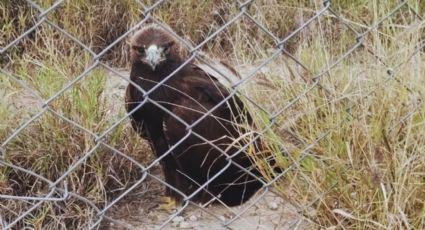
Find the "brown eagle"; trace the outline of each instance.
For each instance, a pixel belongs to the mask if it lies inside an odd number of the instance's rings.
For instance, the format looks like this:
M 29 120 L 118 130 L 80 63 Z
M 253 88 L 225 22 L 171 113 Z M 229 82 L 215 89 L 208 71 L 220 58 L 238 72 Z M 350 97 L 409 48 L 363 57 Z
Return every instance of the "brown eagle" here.
M 130 43 L 131 47 L 130 56 L 132 66 L 130 77 L 131 81 L 147 92 L 157 87 L 145 96 L 143 92 L 130 83 L 127 88 L 126 97 L 127 112 L 131 113 L 131 123 L 134 129 L 144 138 L 148 140 L 157 157 L 163 156 L 161 163 L 165 177 L 165 182 L 190 197 L 192 201 L 205 203 L 215 198 L 229 206 L 233 206 L 241 204 L 247 200 L 258 190 L 263 186 L 259 180 L 260 174 L 255 168 L 253 163 L 244 151 L 240 151 L 240 146 L 247 143 L 240 136 L 247 132 L 243 127 L 252 124 L 252 120 L 243 103 L 237 96 L 232 96 L 193 126 L 189 127 L 230 95 L 228 91 L 217 78 L 205 71 L 192 61 L 187 64 L 163 83 L 157 85 L 184 63 L 188 58 L 181 44 L 176 40 L 164 29 L 155 25 L 149 25 L 137 32 L 132 38 Z M 178 201 L 182 199 L 181 195 L 173 189 L 167 186 L 166 195 Z M 250 174 L 240 168 L 244 168 L 256 176 Z M 173 146 L 172 151 L 166 152 Z M 137 110 L 133 110 L 143 103 Z M 192 195 L 196 190 L 198 193 Z

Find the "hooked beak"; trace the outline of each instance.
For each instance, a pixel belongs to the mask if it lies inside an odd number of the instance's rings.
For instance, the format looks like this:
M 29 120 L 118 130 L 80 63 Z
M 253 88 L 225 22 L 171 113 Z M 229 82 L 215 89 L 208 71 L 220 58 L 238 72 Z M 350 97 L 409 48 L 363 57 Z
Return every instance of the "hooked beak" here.
M 162 56 L 163 49 L 161 48 L 159 48 L 155 45 L 150 45 L 146 51 L 146 56 L 144 61 L 151 67 L 154 72 L 155 70 L 155 69 L 158 64 L 161 60 L 163 55 Z

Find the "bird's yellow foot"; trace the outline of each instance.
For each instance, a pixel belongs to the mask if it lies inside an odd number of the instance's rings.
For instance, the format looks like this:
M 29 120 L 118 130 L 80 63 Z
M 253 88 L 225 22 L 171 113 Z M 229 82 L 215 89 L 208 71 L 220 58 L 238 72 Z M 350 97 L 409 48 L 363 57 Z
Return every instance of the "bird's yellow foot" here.
M 170 211 L 176 209 L 177 209 L 177 200 L 175 198 L 168 196 L 163 196 L 159 198 L 161 203 L 158 208 L 162 210 L 165 210 Z

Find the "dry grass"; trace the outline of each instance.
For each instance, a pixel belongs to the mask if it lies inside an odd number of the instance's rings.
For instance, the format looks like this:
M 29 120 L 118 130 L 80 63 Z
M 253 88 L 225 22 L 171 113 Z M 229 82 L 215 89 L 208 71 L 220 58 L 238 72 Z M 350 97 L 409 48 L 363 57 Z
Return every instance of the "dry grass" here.
M 414 16 L 409 9 L 403 8 L 365 37 L 365 46 L 358 49 L 329 72 L 323 76 L 320 82 L 324 89 L 318 87 L 311 90 L 294 104 L 277 117 L 272 132 L 266 133 L 270 148 L 275 154 L 279 148 L 284 154 L 275 156 L 279 164 L 285 168 L 295 166 L 278 183 L 276 187 L 283 195 L 300 207 L 304 207 L 304 216 L 320 227 L 352 228 L 357 229 L 387 229 L 422 228 L 425 218 L 423 210 L 424 184 L 422 179 L 425 163 L 422 152 L 425 146 L 423 130 L 425 110 L 421 103 L 424 91 L 424 80 L 425 70 L 423 53 L 417 51 L 417 46 L 424 37 L 424 22 Z M 301 46 L 294 55 L 307 66 L 314 76 L 330 66 L 355 43 L 355 35 L 342 27 L 341 23 L 331 18 L 323 18 L 309 31 L 317 36 L 313 39 L 300 40 Z M 281 74 L 281 83 L 274 81 L 275 85 L 281 91 L 269 90 L 253 92 L 256 102 L 263 102 L 271 98 L 268 108 L 270 113 L 277 111 L 306 90 L 314 83 L 305 84 L 297 74 L 293 74 L 287 69 L 294 65 L 282 63 L 273 63 L 264 75 L 272 76 Z M 379 5 L 374 1 L 370 1 L 372 21 L 358 28 L 364 31 L 377 20 L 386 15 L 396 5 Z M 264 126 L 271 122 L 267 119 L 257 121 Z M 269 175 L 274 173 L 267 167 L 262 166 Z M 351 115 L 345 112 L 349 107 Z
M 364 47 L 358 48 L 319 80 L 322 87 L 309 88 L 315 83 L 310 80 L 332 64 L 356 43 L 356 34 L 349 30 L 341 20 L 330 15 L 323 16 L 284 45 L 289 52 L 306 66 L 307 70 L 303 69 L 286 56 L 280 55 L 256 74 L 256 78 L 265 78 L 274 89 L 246 84 L 240 89 L 266 111 L 250 104 L 259 129 L 273 123 L 272 128 L 264 133 L 264 140 L 277 165 L 283 168 L 294 167 L 276 182 L 276 189 L 290 201 L 302 209 L 304 216 L 317 226 L 356 229 L 386 229 L 423 228 L 425 219 L 424 205 L 425 137 L 424 124 L 425 110 L 421 100 L 425 91 L 425 63 L 423 50 L 417 50 L 417 46 L 425 37 L 424 21 L 415 15 L 413 9 L 424 17 L 425 1 L 412 0 L 408 2 L 412 8 L 403 7 L 365 36 Z M 5 146 L 6 162 L 28 169 L 52 181 L 58 179 L 68 168 L 96 145 L 91 134 L 54 114 L 58 113 L 96 134 L 101 134 L 124 114 L 123 110 L 111 113 L 111 102 L 105 90 L 107 70 L 97 67 L 82 80 L 49 103 L 50 110 L 29 125 Z M 4 99 L 0 101 L 0 143 L 4 142 L 17 126 L 44 109 L 41 99 L 48 99 L 93 64 L 92 56 L 73 41 L 45 23 L 0 57 L 1 68 L 16 75 L 38 94 L 34 95 L 0 72 L 0 94 Z M 67 31 L 97 53 L 143 18 L 142 6 L 149 6 L 153 2 L 91 0 L 87 1 L 67 1 L 49 15 L 48 19 Z M 69 189 L 101 206 L 140 177 L 140 168 L 101 145 L 84 163 L 69 174 L 66 179 Z M 240 11 L 234 1 L 212 0 L 203 5 L 190 1 L 167 1 L 151 12 L 161 21 L 169 25 L 180 35 L 195 44 L 200 43 Z M 248 18 L 243 18 L 226 29 L 204 47 L 204 51 L 213 56 L 226 57 L 243 72 L 247 72 L 275 50 L 274 41 Z M 248 10 L 249 14 L 279 38 L 285 37 L 316 13 L 323 5 L 318 1 L 284 1 L 260 0 L 253 3 Z M 27 217 L 18 226 L 28 225 L 38 229 L 44 228 L 87 227 L 95 211 L 73 196 L 65 202 L 47 203 Z M 332 1 L 332 8 L 344 18 L 346 23 L 361 33 L 388 14 L 400 1 L 385 1 Z M 23 1 L 2 1 L 0 5 L 0 47 L 5 46 L 34 24 L 38 13 Z M 21 171 L 1 165 L 0 170 L 0 190 L 2 194 L 36 196 L 49 192 L 47 183 Z M 107 135 L 105 142 L 142 163 L 150 163 L 149 149 L 126 124 L 122 124 Z M 126 43 L 122 41 L 100 59 L 116 67 L 127 67 Z M 0 215 L 11 221 L 31 206 L 24 202 L 0 200 Z M 261 157 L 255 160 L 268 178 L 272 178 L 274 173 Z M 305 91 L 309 92 L 271 120 L 266 116 L 278 112 Z M 37 1 L 46 9 L 53 1 Z

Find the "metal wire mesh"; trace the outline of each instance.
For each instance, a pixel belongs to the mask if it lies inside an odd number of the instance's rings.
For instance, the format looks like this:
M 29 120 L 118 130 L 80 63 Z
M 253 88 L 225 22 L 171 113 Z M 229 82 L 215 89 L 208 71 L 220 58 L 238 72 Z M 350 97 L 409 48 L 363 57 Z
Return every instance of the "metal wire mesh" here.
M 40 183 L 46 184 L 43 189 L 32 196 L 0 194 L 0 201 L 21 201 L 25 203 L 25 208 L 18 213 L 13 213 L 13 218 L 5 218 L 8 210 L 4 209 L 1 219 L 2 229 L 9 229 L 19 226 L 25 226 L 26 221 L 38 210 L 42 210 L 47 206 L 65 202 L 72 198 L 92 209 L 94 213 L 87 227 L 91 229 L 99 228 L 103 222 L 109 222 L 124 228 L 136 228 L 130 224 L 113 218 L 107 213 L 124 198 L 128 197 L 150 178 L 174 190 L 183 197 L 183 204 L 173 213 L 155 227 L 161 229 L 171 225 L 173 219 L 183 213 L 191 205 L 210 215 L 207 207 L 189 201 L 215 178 L 214 176 L 192 194 L 187 195 L 168 184 L 159 176 L 152 172 L 161 160 L 169 154 L 190 135 L 194 135 L 213 146 L 211 141 L 193 131 L 193 127 L 234 95 L 239 95 L 249 102 L 252 107 L 265 113 L 268 123 L 244 146 L 237 153 L 245 151 L 252 143 L 281 122 L 280 116 L 291 112 L 291 108 L 310 95 L 311 91 L 318 90 L 326 95 L 332 94 L 324 83 L 338 77 L 329 73 L 341 63 L 349 60 L 350 56 L 359 53 L 372 55 L 379 65 L 386 71 L 388 84 L 396 82 L 397 85 L 407 90 L 415 99 L 414 106 L 408 110 L 401 120 L 390 129 L 394 128 L 414 115 L 421 106 L 420 94 L 398 77 L 399 68 L 410 60 L 400 60 L 398 65 L 388 64 L 382 59 L 382 55 L 365 39 L 379 28 L 384 21 L 389 20 L 400 12 L 409 12 L 413 19 L 405 23 L 405 30 L 414 24 L 423 25 L 425 22 L 420 13 L 415 11 L 408 1 L 401 1 L 385 16 L 362 28 L 345 18 L 338 10 L 334 9 L 331 1 L 323 1 L 321 8 L 315 11 L 311 16 L 285 37 L 280 37 L 250 14 L 250 7 L 255 1 L 237 2 L 239 11 L 194 47 L 187 39 L 176 34 L 156 16 L 155 9 L 164 4 L 165 0 L 156 2 L 150 6 L 143 9 L 143 19 L 99 52 L 95 52 L 89 44 L 85 44 L 54 22 L 48 19 L 48 15 L 55 12 L 61 5 L 65 4 L 65 0 L 59 0 L 47 8 L 43 8 L 34 1 L 26 0 L 27 4 L 37 13 L 37 22 L 13 40 L 1 46 L 0 55 L 4 55 L 19 44 L 22 40 L 45 24 L 69 39 L 90 55 L 91 65 L 85 67 L 83 72 L 64 85 L 53 94 L 46 97 L 40 96 L 40 92 L 33 88 L 16 72 L 11 72 L 5 67 L 0 68 L 3 77 L 16 83 L 27 93 L 33 95 L 41 106 L 37 112 L 20 124 L 2 140 L 0 163 L 3 167 L 33 177 Z M 157 24 L 185 44 L 190 54 L 189 59 L 182 65 L 148 92 L 143 92 L 147 97 L 135 110 L 120 117 L 101 132 L 94 131 L 54 109 L 51 104 L 78 84 L 85 81 L 96 68 L 100 67 L 112 72 L 115 78 L 119 78 L 143 90 L 128 79 L 128 75 L 119 71 L 101 59 L 118 44 L 124 41 L 137 30 L 149 22 Z M 243 19 L 259 29 L 275 44 L 268 56 L 247 71 L 241 80 L 232 84 L 230 95 L 195 122 L 189 125 L 155 101 L 149 98 L 149 94 L 155 90 L 168 79 L 191 61 L 200 58 L 200 51 L 227 29 Z M 72 162 L 64 173 L 53 181 L 32 170 L 32 165 L 18 165 L 8 160 L 8 146 L 26 129 L 47 114 L 77 129 L 89 137 L 93 142 L 92 148 L 81 151 L 76 161 Z M 173 146 L 163 155 L 145 165 L 108 143 L 107 138 L 118 127 L 126 123 L 130 115 L 146 103 L 152 103 L 184 124 L 188 132 L 186 136 Z M 113 154 L 132 163 L 140 173 L 137 180 L 130 186 L 121 188 L 118 195 L 111 200 L 94 201 L 87 197 L 79 195 L 78 189 L 70 185 L 69 177 L 75 170 L 83 165 L 101 149 L 106 149 Z M 301 61 L 299 57 L 287 50 L 286 46 L 288 42 L 305 31 L 313 24 L 317 23 L 322 19 L 332 19 L 347 31 L 354 43 L 330 59 L 326 65 L 314 69 Z M 296 68 L 310 75 L 295 97 L 288 99 L 284 104 L 274 111 L 267 109 L 267 102 L 257 101 L 240 88 L 250 82 L 254 82 L 265 67 L 282 57 L 291 61 Z M 282 154 L 288 157 L 290 164 L 271 180 L 255 177 L 263 183 L 262 190 L 241 209 L 225 220 L 215 216 L 216 221 L 225 227 L 242 217 L 244 213 L 255 208 L 256 204 L 272 191 L 273 186 L 290 172 L 300 168 L 301 162 L 315 154 L 313 150 L 317 144 L 327 139 L 332 132 L 359 118 L 353 110 L 358 109 L 359 105 L 348 101 L 342 103 L 346 112 L 343 117 L 335 117 L 338 122 L 317 133 L 315 140 L 302 141 L 298 158 L 292 157 L 285 145 L 280 146 Z M 363 100 L 372 96 L 378 88 L 386 88 L 386 84 L 367 89 L 362 95 Z M 420 54 L 425 49 L 425 41 L 420 41 L 409 57 Z M 227 156 L 228 164 L 221 172 L 231 165 L 236 165 L 249 174 L 249 171 L 234 162 L 231 157 Z M 284 227 L 288 229 L 297 228 L 302 217 Z M 301 214 L 317 203 L 313 201 L 297 211 Z M 60 140 L 49 140 L 53 142 Z

